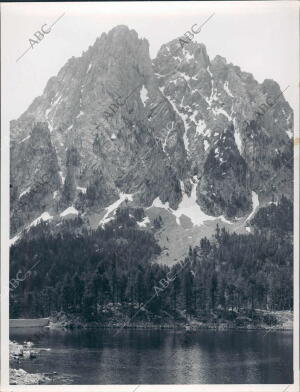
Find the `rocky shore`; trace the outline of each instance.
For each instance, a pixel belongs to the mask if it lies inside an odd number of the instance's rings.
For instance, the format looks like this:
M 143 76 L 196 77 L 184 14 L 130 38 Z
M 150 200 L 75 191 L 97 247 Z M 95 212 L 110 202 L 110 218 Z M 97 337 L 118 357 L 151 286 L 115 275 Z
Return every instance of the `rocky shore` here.
M 10 378 L 10 384 L 13 385 L 25 385 L 45 384 L 50 383 L 51 379 L 45 375 L 41 373 L 33 373 L 35 374 L 28 373 L 24 370 L 20 368 L 21 369 L 18 369 L 10 368 L 9 376 Z
M 9 376 L 11 385 L 23 385 L 46 384 L 51 381 L 48 374 L 40 373 L 36 373 L 32 374 L 25 371 L 24 369 L 20 368 L 22 360 L 27 359 L 31 359 L 35 358 L 39 354 L 39 350 L 34 350 L 33 347 L 34 346 L 32 342 L 25 342 L 22 344 L 13 341 L 9 341 L 9 355 L 10 365 Z
M 249 314 L 233 312 L 228 312 L 225 317 L 221 317 L 215 314 L 211 314 L 204 319 L 191 317 L 187 318 L 182 316 L 175 320 L 170 317 L 167 313 L 162 317 L 152 320 L 142 319 L 134 321 L 124 314 L 123 317 L 115 317 L 117 312 L 115 308 L 112 308 L 110 318 L 104 318 L 100 321 L 85 321 L 79 316 L 67 314 L 60 312 L 51 317 L 50 328 L 82 329 L 93 328 L 108 328 L 141 329 L 181 329 L 190 330 L 211 329 L 220 330 L 233 329 L 256 330 L 293 330 L 293 312 L 289 311 L 276 311 L 256 310 L 254 315 L 250 316 Z

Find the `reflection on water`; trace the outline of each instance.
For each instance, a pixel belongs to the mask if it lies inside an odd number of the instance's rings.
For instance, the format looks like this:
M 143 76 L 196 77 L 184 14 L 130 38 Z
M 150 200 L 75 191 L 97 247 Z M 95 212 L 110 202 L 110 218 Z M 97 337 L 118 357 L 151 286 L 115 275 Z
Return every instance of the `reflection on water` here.
M 41 329 L 22 329 L 11 330 L 11 339 L 21 343 L 27 340 L 33 341 L 36 348 L 51 348 L 51 351 L 41 351 L 36 359 L 21 361 L 20 367 L 31 373 L 44 372 L 57 372 L 59 377 L 53 378 L 53 383 L 58 384 L 67 380 L 73 384 L 178 384 L 257 383 L 274 383 L 287 384 L 293 382 L 292 359 L 292 331 L 273 331 L 267 334 L 263 331 L 224 331 L 204 330 L 191 332 L 181 331 L 137 330 L 122 330 L 116 336 L 116 330 L 103 329 L 68 331 Z

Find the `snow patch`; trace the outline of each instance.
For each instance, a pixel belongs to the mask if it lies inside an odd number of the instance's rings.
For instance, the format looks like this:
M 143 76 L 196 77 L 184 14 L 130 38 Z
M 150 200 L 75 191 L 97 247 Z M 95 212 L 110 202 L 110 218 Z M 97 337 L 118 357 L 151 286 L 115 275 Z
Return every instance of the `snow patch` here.
M 206 137 L 210 137 L 211 135 L 211 130 L 208 128 L 207 128 L 204 133 L 205 138 Z
M 89 64 L 88 68 L 86 73 L 88 73 L 90 70 L 92 66 L 92 64 Z
M 181 114 L 177 109 L 174 103 L 170 100 L 170 102 L 173 107 L 173 108 L 180 117 L 182 120 L 184 124 L 184 130 L 183 139 L 185 148 L 188 153 L 189 151 L 189 142 L 187 136 L 187 130 L 189 126 L 188 125 L 186 121 L 186 118 L 189 116 Z
M 204 131 L 206 127 L 206 124 L 204 120 L 200 120 L 197 125 L 196 130 L 196 135 L 201 135 Z
M 189 77 L 191 76 L 189 76 L 183 72 L 179 72 L 180 76 L 187 82 L 189 82 L 191 78 Z
M 51 134 L 53 130 L 53 126 L 52 125 L 48 120 L 47 124 L 48 122 L 48 127 Z
M 172 107 L 177 114 L 182 120 L 184 124 L 184 130 L 183 139 L 185 148 L 188 154 L 189 152 L 189 147 L 188 149 L 189 142 L 187 136 L 187 129 L 189 128 L 189 124 L 188 126 L 187 121 L 188 115 L 185 115 L 179 112 L 175 104 L 171 99 L 171 98 L 167 96 L 167 98 L 169 101 Z M 163 95 L 164 95 L 163 88 L 159 87 L 161 88 L 159 88 Z
M 56 104 L 59 103 L 59 102 L 62 98 L 61 94 L 53 103 L 52 106 L 58 105 Z
M 26 188 L 19 196 L 19 199 L 23 198 L 21 197 L 28 193 L 30 192 L 31 187 Z
M 196 227 L 197 226 L 203 225 L 205 221 L 218 219 L 216 217 L 205 214 L 197 203 L 196 200 L 196 191 L 197 183 L 193 185 L 190 197 L 184 192 L 182 200 L 176 210 L 171 209 L 168 202 L 163 204 L 158 196 L 152 203 L 152 207 L 163 208 L 175 215 L 177 224 L 180 225 L 180 217 L 183 215 L 188 217 Z
M 189 197 L 184 191 L 184 187 L 181 181 L 181 188 L 183 195 L 182 200 L 176 210 L 171 209 L 168 202 L 163 204 L 158 196 L 153 202 L 151 207 L 163 208 L 175 215 L 177 224 L 180 225 L 180 217 L 184 215 L 190 219 L 194 226 L 199 226 L 204 225 L 206 221 L 217 220 L 218 219 L 227 224 L 233 224 L 229 221 L 223 216 L 216 217 L 205 214 L 197 202 L 196 188 L 199 181 L 195 176 L 194 181 L 192 188 L 191 194 Z
M 64 216 L 72 214 L 73 215 L 78 215 L 79 212 L 72 206 L 69 207 L 60 214 L 61 217 L 65 217 Z
M 167 142 L 167 141 L 169 137 L 170 132 L 173 130 L 174 126 L 174 122 L 172 120 L 171 124 L 171 128 L 168 127 L 169 122 L 167 125 L 167 127 L 168 131 L 165 139 L 162 146 L 163 147 L 163 151 L 166 152 L 165 150 Z
M 177 209 L 172 213 L 178 218 L 177 223 L 182 215 L 189 217 L 193 224 L 197 226 L 203 225 L 205 221 L 211 220 L 215 220 L 217 218 L 205 214 L 197 203 L 196 201 L 197 197 L 196 194 L 196 190 L 197 184 L 193 184 L 193 185 L 190 197 L 185 193 L 183 194 L 183 198 Z
M 142 101 L 144 106 L 145 106 L 145 103 L 149 97 L 148 96 L 148 92 L 147 88 L 143 85 L 141 90 L 140 93 L 140 97 Z
M 240 153 L 241 155 L 242 153 L 242 142 L 239 130 L 236 126 L 234 129 L 234 136 L 235 142 Z
M 207 149 L 208 149 L 210 145 L 207 140 L 204 140 L 204 150 L 207 151 Z
M 195 118 L 196 116 L 199 112 L 200 111 L 196 110 L 194 112 L 190 117 L 191 121 L 193 121 L 196 125 L 197 123 Z M 200 121 L 202 121 L 201 119 Z
M 99 224 L 102 227 L 108 222 L 114 218 L 112 217 L 107 217 L 112 213 L 116 214 L 115 213 L 116 209 L 120 206 L 119 205 L 127 199 L 131 202 L 133 198 L 131 194 L 120 193 L 119 198 L 116 202 L 112 203 L 111 205 L 106 208 L 106 212 L 102 219 L 100 220 Z
M 227 80 L 224 84 L 224 89 L 227 94 L 231 97 L 233 98 L 234 97 L 231 92 L 228 85 L 228 81 Z
M 209 106 L 211 106 L 213 101 L 216 100 L 217 102 L 218 98 L 218 97 L 215 91 L 214 84 L 213 76 L 209 68 L 209 66 L 208 65 L 207 70 L 208 72 L 211 77 L 212 86 L 211 89 L 211 94 L 209 98 L 205 98 L 205 99 Z
M 177 61 L 181 62 L 182 61 L 181 57 L 177 56 L 173 56 L 173 58 L 176 62 Z
M 141 222 L 137 222 L 137 223 L 139 226 L 140 227 L 146 227 L 148 223 L 149 225 L 150 221 L 150 220 L 148 216 L 146 216 Z
M 257 194 L 253 191 L 252 192 L 252 204 L 253 206 L 252 211 L 249 215 L 245 221 L 246 222 L 250 220 L 251 220 L 251 219 L 255 214 L 259 206 L 259 199 Z
M 78 118 L 83 115 L 84 115 L 84 113 L 81 109 L 79 113 L 76 117 L 77 118 Z
M 232 121 L 232 117 L 222 108 L 213 108 L 212 110 L 215 115 L 219 115 L 221 114 L 225 116 L 230 121 Z
M 65 180 L 65 176 L 63 176 L 63 172 L 61 171 L 59 171 L 59 174 L 61 178 L 62 184 L 64 184 Z
M 18 144 L 20 144 L 27 140 L 32 136 L 30 135 L 27 136 L 21 140 Z
M 47 120 L 48 118 L 48 116 L 52 108 L 50 105 L 50 109 L 49 107 L 45 112 L 45 116 Z
M 187 50 L 185 49 L 183 49 L 183 52 L 185 56 L 185 59 L 189 61 L 190 60 L 194 59 L 194 55 L 193 54 L 189 54 L 191 53 Z
M 290 139 L 294 138 L 293 137 L 293 131 L 289 129 L 289 130 L 286 131 L 287 134 Z
M 85 194 L 87 190 L 87 188 L 85 187 L 81 187 L 77 186 L 77 190 L 78 190 Z
M 158 196 L 153 202 L 151 207 L 162 208 L 168 210 L 170 212 L 172 212 L 172 210 L 169 206 L 169 202 L 163 203 L 162 202 Z
M 42 214 L 37 218 L 28 226 L 27 225 L 27 229 L 31 227 L 35 226 L 44 221 L 47 221 L 53 219 L 53 215 L 52 217 L 48 212 L 45 212 Z
M 9 241 L 9 245 L 11 246 L 15 244 L 21 237 L 21 234 L 20 233 L 18 234 L 11 239 Z
M 218 219 L 220 219 L 223 223 L 230 224 L 234 223 L 228 220 L 222 215 L 223 216 L 219 216 Z
M 31 227 L 35 226 L 44 221 L 52 220 L 54 218 L 48 212 L 44 212 L 37 218 L 26 227 L 25 230 L 28 231 Z M 16 243 L 21 237 L 22 232 L 20 232 L 9 241 L 10 246 Z

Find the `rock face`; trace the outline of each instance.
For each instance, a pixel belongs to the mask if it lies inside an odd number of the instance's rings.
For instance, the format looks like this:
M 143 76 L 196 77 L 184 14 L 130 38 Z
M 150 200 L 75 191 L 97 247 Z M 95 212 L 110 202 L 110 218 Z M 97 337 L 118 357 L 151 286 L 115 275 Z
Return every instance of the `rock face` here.
M 197 189 L 199 204 L 205 211 L 213 215 L 223 213 L 228 217 L 244 215 L 251 208 L 251 191 L 256 191 L 261 201 L 268 201 L 274 196 L 281 194 L 292 196 L 292 144 L 290 140 L 293 124 L 293 112 L 283 96 L 277 83 L 266 79 L 261 85 L 255 81 L 252 75 L 241 71 L 239 67 L 227 63 L 225 59 L 219 56 L 210 61 L 204 45 L 192 42 L 182 47 L 177 39 L 161 48 L 154 62 L 155 74 L 159 81 L 160 89 L 176 113 L 176 117 L 184 130 L 182 135 L 190 166 L 200 179 Z M 166 149 L 172 146 L 172 140 L 167 140 L 173 135 L 162 135 L 166 138 Z M 283 173 L 277 173 L 281 168 Z
M 200 203 L 204 208 L 205 212 L 215 215 L 220 215 L 225 214 L 226 217 L 232 218 L 245 215 L 251 208 L 251 189 L 250 172 L 244 159 L 240 154 L 234 138 L 234 130 L 232 125 L 229 128 L 224 130 L 222 138 L 216 141 L 213 148 L 209 152 L 205 161 L 203 169 L 203 174 L 197 190 Z
M 61 188 L 61 182 L 59 174 L 59 169 L 56 152 L 51 140 L 51 138 L 47 123 L 34 123 L 29 135 L 19 141 L 14 140 L 11 144 L 11 168 L 10 172 L 11 200 L 11 229 L 13 233 L 26 222 L 30 222 L 43 212 L 50 205 L 54 205 L 55 199 L 54 192 Z
M 81 57 L 70 59 L 55 77 L 50 78 L 42 95 L 34 100 L 25 113 L 11 123 L 11 231 L 15 234 L 47 210 L 56 215 L 71 205 L 81 212 L 99 211 L 121 200 L 124 195 L 137 205 L 148 207 L 158 198 L 173 210 L 177 209 L 184 197 L 189 197 L 196 177 L 196 192 L 199 209 L 211 216 L 224 216 L 232 220 L 249 214 L 252 208 L 252 193 L 257 193 L 260 202 L 267 202 L 283 194 L 292 198 L 292 143 L 290 139 L 293 126 L 293 113 L 275 81 L 265 80 L 261 85 L 248 73 L 243 72 L 220 56 L 211 61 L 204 45 L 192 42 L 182 47 L 178 39 L 162 46 L 155 60 L 151 61 L 149 54 L 149 45 L 146 39 L 139 39 L 137 33 L 124 26 L 118 26 L 100 37 Z

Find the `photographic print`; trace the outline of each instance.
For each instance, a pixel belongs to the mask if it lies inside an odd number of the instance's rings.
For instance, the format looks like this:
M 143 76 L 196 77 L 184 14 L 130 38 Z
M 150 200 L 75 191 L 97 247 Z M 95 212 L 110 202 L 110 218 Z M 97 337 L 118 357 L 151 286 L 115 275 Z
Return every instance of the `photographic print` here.
M 218 391 L 226 386 L 238 391 L 298 391 L 299 343 L 298 311 L 299 301 L 298 216 L 299 136 L 299 2 L 138 2 L 14 3 L 1 5 L 2 199 L 1 243 L 2 253 L 2 391 L 43 390 L 43 385 L 58 391 L 105 390 L 109 387 L 130 392 L 148 390 L 175 390 L 179 387 Z

